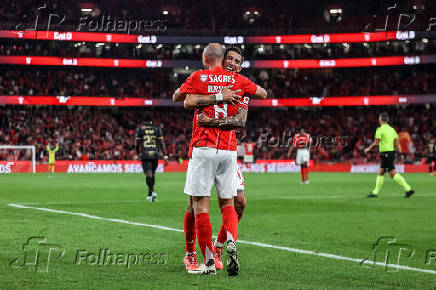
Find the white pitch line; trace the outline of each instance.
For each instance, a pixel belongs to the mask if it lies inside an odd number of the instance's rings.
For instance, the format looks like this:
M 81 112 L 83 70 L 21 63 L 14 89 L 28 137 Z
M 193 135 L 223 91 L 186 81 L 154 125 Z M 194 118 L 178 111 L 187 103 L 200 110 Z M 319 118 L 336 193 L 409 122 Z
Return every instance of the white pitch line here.
M 123 200 L 119 201 L 61 201 L 55 202 L 57 201 L 51 202 L 36 202 L 22 203 L 19 204 L 23 205 L 41 205 L 48 204 L 46 205 L 55 204 L 102 204 L 121 203 L 137 203 L 141 202 L 143 203 L 146 201 L 144 200 Z
M 19 204 L 24 205 L 46 205 L 69 204 L 101 204 L 124 203 L 142 203 L 146 200 L 110 200 L 108 201 L 63 201 L 41 202 L 32 202 L 24 203 L 20 202 Z M 306 195 L 303 194 L 299 195 L 286 195 L 275 197 L 278 199 L 365 199 L 365 196 L 355 195 L 348 196 L 346 195 Z M 403 195 L 383 195 L 380 197 L 389 198 L 397 198 Z M 436 195 L 428 194 L 420 194 L 419 197 L 436 197 Z
M 183 230 L 164 226 L 148 224 L 136 222 L 126 221 L 128 220 L 106 218 L 84 213 L 71 212 L 62 210 L 57 210 L 48 208 L 34 207 L 26 205 L 18 204 L 14 204 L 12 203 L 7 206 L 24 209 L 33 209 L 47 212 L 71 215 L 79 216 L 92 219 L 108 221 L 131 225 L 147 227 L 154 228 L 162 230 L 180 232 L 184 232 Z M 279 246 L 263 243 L 239 240 L 238 239 L 238 243 L 241 243 L 265 248 L 269 248 L 287 251 L 301 254 L 305 254 L 339 260 L 349 261 L 358 263 L 362 263 L 362 259 L 358 259 L 349 257 L 326 253 L 316 252 L 309 250 L 300 249 L 288 247 Z M 389 264 L 382 263 L 380 262 L 376 262 L 375 265 L 380 266 L 411 271 L 427 273 L 436 275 L 436 271 L 432 270 L 418 268 L 401 265 Z M 373 265 L 375 263 L 367 260 L 362 264 Z

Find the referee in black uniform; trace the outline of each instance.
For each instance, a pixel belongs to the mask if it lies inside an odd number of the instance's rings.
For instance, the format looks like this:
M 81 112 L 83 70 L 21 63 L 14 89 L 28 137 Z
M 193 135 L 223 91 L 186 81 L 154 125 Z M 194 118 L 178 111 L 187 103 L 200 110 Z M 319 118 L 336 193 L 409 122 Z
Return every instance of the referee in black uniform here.
M 146 122 L 138 128 L 137 128 L 135 136 L 136 142 L 136 154 L 141 157 L 143 171 L 146 177 L 146 183 L 148 187 L 148 192 L 147 201 L 155 202 L 158 194 L 154 191 L 155 177 L 155 172 L 158 166 L 159 146 L 164 156 L 165 165 L 168 165 L 168 158 L 166 148 L 164 142 L 161 128 L 152 124 L 152 117 L 150 112 L 146 112 L 144 120 Z

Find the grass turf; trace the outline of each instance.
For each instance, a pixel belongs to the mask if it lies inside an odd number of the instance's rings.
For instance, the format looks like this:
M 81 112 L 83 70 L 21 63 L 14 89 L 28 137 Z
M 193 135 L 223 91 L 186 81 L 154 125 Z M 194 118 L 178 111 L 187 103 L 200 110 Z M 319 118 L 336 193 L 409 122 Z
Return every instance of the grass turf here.
M 57 174 L 51 179 L 45 174 L 22 174 L 0 175 L 0 274 L 1 288 L 80 289 L 111 288 L 211 288 L 291 289 L 302 288 L 436 288 L 436 275 L 414 271 L 364 267 L 358 263 L 239 243 L 241 271 L 238 277 L 228 277 L 226 271 L 221 271 L 215 276 L 189 276 L 183 268 L 184 242 L 183 233 L 65 214 L 10 207 L 8 203 L 37 203 L 29 206 L 89 214 L 101 217 L 182 229 L 187 198 L 183 193 L 184 173 L 166 173 L 157 176 L 158 203 L 145 203 L 145 178 L 139 174 Z M 240 239 L 361 259 L 374 257 L 372 246 L 381 236 L 396 236 L 397 242 L 410 245 L 416 251 L 412 257 L 401 256 L 400 265 L 436 271 L 436 257 L 426 264 L 426 250 L 436 250 L 436 231 L 434 225 L 436 218 L 436 178 L 423 174 L 405 174 L 406 179 L 417 192 L 413 197 L 405 200 L 403 190 L 386 176 L 385 184 L 379 198 L 370 199 L 364 198 L 374 186 L 375 174 L 312 173 L 310 185 L 299 185 L 299 174 L 245 174 L 248 206 L 240 225 Z M 57 252 L 53 252 L 47 272 L 36 272 L 33 265 L 22 269 L 11 267 L 9 262 L 23 255 L 23 244 L 31 236 L 45 236 L 48 243 L 56 244 L 65 249 L 65 255 L 60 259 L 53 258 Z M 98 255 L 100 249 L 107 249 L 116 254 L 160 254 L 162 258 L 147 259 L 126 269 L 126 265 L 91 265 L 87 263 L 75 264 L 78 249 Z M 217 233 L 221 220 L 215 195 L 210 207 L 213 232 Z M 377 261 L 384 262 L 380 253 Z M 397 263 L 393 257 L 390 263 Z

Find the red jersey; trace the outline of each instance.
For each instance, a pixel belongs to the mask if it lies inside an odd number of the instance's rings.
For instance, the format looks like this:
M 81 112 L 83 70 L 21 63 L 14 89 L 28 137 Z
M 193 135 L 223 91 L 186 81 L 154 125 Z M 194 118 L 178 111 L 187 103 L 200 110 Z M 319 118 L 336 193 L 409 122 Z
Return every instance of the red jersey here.
M 294 146 L 298 149 L 309 148 L 310 144 L 310 135 L 306 133 L 302 134 L 296 134 L 293 139 L 293 146 Z
M 254 153 L 255 143 L 244 143 L 245 151 L 245 155 L 254 155 Z
M 189 155 L 191 158 L 192 147 L 210 147 L 223 150 L 236 151 L 237 147 L 236 135 L 234 130 L 226 130 L 215 128 L 198 127 L 196 116 L 202 111 L 211 118 L 223 118 L 237 114 L 239 106 L 248 110 L 249 97 L 243 97 L 237 105 L 227 104 L 211 105 L 201 110 L 195 110 L 193 122 L 192 137 L 189 150 Z M 226 86 L 232 85 L 232 90 L 241 90 L 239 96 L 256 94 L 257 85 L 245 77 L 234 72 L 225 71 L 222 67 L 218 67 L 212 70 L 200 70 L 193 73 L 180 88 L 180 94 L 196 94 L 207 95 L 221 92 L 222 88 Z

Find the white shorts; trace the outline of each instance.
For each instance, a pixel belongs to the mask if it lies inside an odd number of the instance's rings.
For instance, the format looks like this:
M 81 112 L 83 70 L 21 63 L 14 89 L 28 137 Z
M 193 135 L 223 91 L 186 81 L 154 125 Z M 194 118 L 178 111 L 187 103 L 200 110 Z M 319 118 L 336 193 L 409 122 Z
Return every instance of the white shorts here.
M 306 162 L 309 162 L 310 158 L 310 154 L 309 149 L 297 149 L 296 162 L 297 165 L 300 165 Z
M 226 199 L 233 198 L 237 193 L 235 180 L 236 176 L 237 158 L 236 151 L 221 150 L 208 147 L 194 147 L 192 153 L 192 158 L 189 160 L 187 172 L 184 192 L 191 196 L 210 196 L 210 192 L 214 182 L 219 197 Z
M 243 190 L 241 191 L 244 191 L 245 190 L 244 185 L 244 179 L 240 168 L 238 164 L 236 164 L 236 175 L 234 181 L 235 179 L 236 186 L 235 184 L 237 191 Z M 236 192 L 235 197 L 237 194 Z

